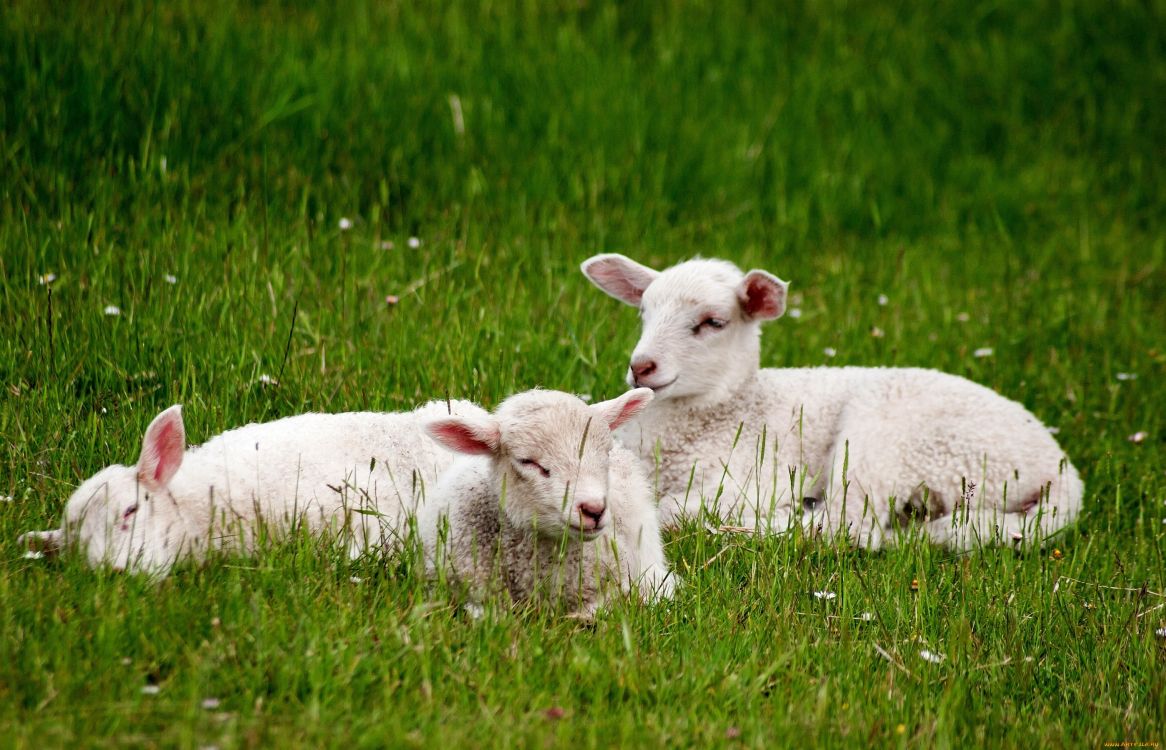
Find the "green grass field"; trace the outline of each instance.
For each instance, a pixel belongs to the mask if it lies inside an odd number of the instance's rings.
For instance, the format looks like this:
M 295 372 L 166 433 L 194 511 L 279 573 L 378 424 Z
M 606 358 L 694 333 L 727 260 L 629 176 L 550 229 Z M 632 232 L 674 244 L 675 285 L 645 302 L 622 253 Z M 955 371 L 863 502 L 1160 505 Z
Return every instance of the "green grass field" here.
M 67 3 L 15 0 L 0 11 L 0 493 L 0 622 L 0 745 L 20 747 L 103 746 L 723 746 L 1098 747 L 1110 742 L 1166 743 L 1166 528 L 1166 9 L 1162 2 L 965 4 L 488 2 L 476 7 L 432 3 L 180 2 Z M 967 376 L 1023 403 L 1051 426 L 1088 484 L 1081 524 L 1042 553 L 953 555 L 919 544 L 872 555 L 810 539 L 709 535 L 694 528 L 667 537 L 669 558 L 686 582 L 672 604 L 649 608 L 621 602 L 592 626 L 498 607 L 474 622 L 444 592 L 426 587 L 408 560 L 347 562 L 339 552 L 297 539 L 257 558 L 180 571 L 160 585 L 86 570 L 77 560 L 25 560 L 16 536 L 55 524 L 72 487 L 105 464 L 135 461 L 144 429 L 156 411 L 181 401 L 193 443 L 240 424 L 311 410 L 402 409 L 445 394 L 494 405 L 511 392 L 539 385 L 602 397 L 616 396 L 639 327 L 634 312 L 599 294 L 577 271 L 582 259 L 609 250 L 660 266 L 702 253 L 790 278 L 799 316 L 769 324 L 762 348 L 764 365 L 925 365 Z

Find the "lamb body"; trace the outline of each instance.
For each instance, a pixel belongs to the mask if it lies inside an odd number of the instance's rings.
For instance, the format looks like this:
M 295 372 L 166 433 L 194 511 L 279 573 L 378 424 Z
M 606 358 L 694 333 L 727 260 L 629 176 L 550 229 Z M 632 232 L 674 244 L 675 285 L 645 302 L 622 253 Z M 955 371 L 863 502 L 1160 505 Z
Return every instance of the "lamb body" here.
M 759 368 L 760 323 L 783 314 L 787 284 L 764 271 L 744 273 L 726 261 L 697 259 L 658 273 L 619 255 L 599 255 L 584 263 L 584 271 L 599 288 L 640 309 L 644 329 L 628 370 L 629 384 L 653 387 L 657 398 L 636 423 L 621 429 L 617 436 L 657 472 L 663 523 L 668 526 L 707 507 L 724 523 L 780 532 L 801 521 L 830 533 L 843 530 L 857 543 L 873 548 L 896 541 L 892 530 L 913 518 L 924 518 L 922 529 L 934 542 L 964 550 L 980 544 L 1034 542 L 1073 522 L 1081 505 L 1083 483 L 1047 429 L 1025 407 L 969 380 L 937 371 L 914 368 Z
M 530 391 L 509 398 L 487 419 L 442 418 L 430 424 L 429 434 L 452 450 L 467 454 L 449 469 L 419 511 L 417 523 L 432 571 L 442 568 L 468 589 L 473 606 L 490 593 L 503 592 L 516 601 L 552 602 L 586 618 L 600 608 L 612 587 L 649 601 L 670 596 L 674 585 L 665 561 L 653 495 L 637 456 L 614 443 L 609 431 L 630 419 L 651 399 L 651 391 L 639 388 L 611 401 L 588 406 L 572 395 L 551 391 Z
M 485 415 L 485 411 L 467 401 L 438 401 L 406 413 L 305 414 L 231 430 L 187 451 L 180 407 L 174 406 L 158 415 L 147 430 L 138 464 L 131 466 L 111 465 L 83 483 L 68 501 L 61 528 L 26 534 L 21 540 L 32 549 L 53 553 L 67 546 L 81 551 L 92 566 L 108 565 L 117 570 L 163 576 L 176 564 L 185 560 L 203 561 L 209 552 L 252 553 L 260 528 L 276 538 L 300 524 L 313 534 L 332 533 L 343 535 L 353 556 L 381 543 L 383 532 L 392 533 L 453 458 L 424 433 L 423 422 L 442 414 Z

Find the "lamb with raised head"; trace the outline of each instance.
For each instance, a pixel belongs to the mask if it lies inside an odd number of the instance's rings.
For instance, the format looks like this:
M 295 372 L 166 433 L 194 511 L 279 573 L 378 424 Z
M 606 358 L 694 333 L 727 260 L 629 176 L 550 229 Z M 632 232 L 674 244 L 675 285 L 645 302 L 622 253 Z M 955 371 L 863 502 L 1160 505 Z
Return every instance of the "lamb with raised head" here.
M 417 521 L 431 572 L 443 571 L 468 591 L 471 611 L 490 593 L 504 593 L 515 601 L 546 602 L 585 618 L 594 614 L 611 591 L 629 592 L 646 601 L 670 597 L 674 584 L 665 561 L 653 495 L 638 458 L 614 442 L 610 431 L 623 425 L 648 404 L 653 392 L 645 388 L 632 390 L 616 399 L 588 406 L 575 396 L 555 391 L 533 390 L 509 397 L 488 417 L 440 417 L 426 425 L 430 436 L 462 456 L 446 473 L 419 510 Z
M 660 272 L 616 254 L 602 254 L 584 261 L 582 271 L 602 291 L 639 309 L 643 329 L 627 370 L 628 385 L 653 389 L 656 399 L 635 424 L 623 428 L 617 436 L 657 472 L 664 526 L 707 509 L 723 523 L 779 532 L 800 521 L 830 533 L 845 530 L 851 540 L 872 549 L 895 541 L 893 530 L 921 517 L 923 531 L 933 542 L 964 551 L 982 544 L 1036 544 L 1076 519 L 1082 500 L 1084 484 L 1046 427 L 1021 405 L 964 378 L 928 369 L 843 367 L 759 369 L 760 324 L 784 314 L 788 284 L 762 269 L 744 273 L 727 260 L 693 259 Z
M 67 547 L 81 552 L 93 567 L 107 565 L 116 570 L 163 576 L 178 562 L 204 560 L 210 552 L 252 553 L 260 530 L 277 537 L 300 525 L 314 534 L 331 533 L 346 542 L 353 557 L 384 542 L 381 536 L 398 532 L 404 519 L 453 458 L 426 435 L 422 423 L 440 415 L 483 416 L 488 413 L 468 401 L 435 401 L 409 413 L 305 414 L 231 430 L 188 450 L 180 405 L 161 411 L 146 431 L 140 458 L 134 466 L 110 465 L 80 485 L 67 502 L 61 528 L 24 534 L 20 541 L 34 552 L 55 553 Z

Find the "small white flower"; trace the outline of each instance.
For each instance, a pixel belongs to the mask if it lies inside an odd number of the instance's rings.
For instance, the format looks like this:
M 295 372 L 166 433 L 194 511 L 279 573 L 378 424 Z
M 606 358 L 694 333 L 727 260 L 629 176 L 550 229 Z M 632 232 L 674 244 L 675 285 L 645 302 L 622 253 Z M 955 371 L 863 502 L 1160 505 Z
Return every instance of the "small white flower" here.
M 107 414 L 108 412 L 107 408 L 105 407 L 101 407 L 100 412 L 102 414 Z
M 391 240 L 387 240 L 380 243 L 380 248 L 386 251 L 394 249 L 394 244 Z
M 1128 440 L 1136 444 L 1140 444 L 1144 442 L 1149 436 L 1148 432 L 1143 431 L 1139 431 L 1129 436 L 1128 435 Z
M 393 295 L 389 294 L 391 295 L 386 295 L 385 300 L 386 304 L 390 306 L 396 306 L 399 302 L 399 298 L 397 295 Z
M 874 614 L 870 612 L 862 612 L 856 619 L 866 622 L 874 621 L 875 617 Z
M 787 317 L 794 319 L 799 319 L 802 315 L 802 309 L 795 307 L 793 308 L 789 308 L 785 313 Z
M 1129 381 L 1136 380 L 1138 376 L 1134 373 L 1118 372 L 1115 376 L 1118 381 Z
M 889 302 L 888 297 L 884 294 L 879 294 L 877 300 L 879 306 L 886 306 Z
M 150 685 L 146 685 L 142 687 L 140 692 L 145 695 L 158 695 L 161 690 L 161 686 L 152 684 Z
M 102 310 L 106 316 L 120 316 L 121 312 L 120 307 L 113 305 L 108 305 Z
M 211 697 L 209 698 L 205 698 L 200 704 L 203 709 L 208 710 L 214 710 L 220 707 L 220 700 L 216 698 Z
M 964 323 L 968 322 L 970 319 L 970 315 L 966 312 L 960 312 L 955 316 L 957 321 Z
M 823 349 L 823 353 L 826 357 L 831 358 L 835 357 L 837 353 L 836 349 L 832 347 L 827 347 Z
M 982 358 L 991 357 L 994 353 L 994 349 L 990 347 L 984 347 L 976 349 L 973 353 L 974 358 Z
M 264 373 L 259 376 L 257 380 L 261 385 L 270 386 L 275 386 L 279 384 L 277 380 L 271 376 L 265 373 Z
M 355 584 L 359 584 L 363 582 L 362 578 L 358 576 L 350 576 L 349 581 Z
M 944 655 L 933 652 L 927 649 L 924 649 L 919 652 L 920 657 L 924 660 L 931 663 L 936 664 L 942 663 L 945 659 Z
M 0 496 L 0 502 L 13 502 L 13 498 L 14 499 L 12 495 L 2 495 L 4 496 Z
M 164 274 L 163 279 L 166 283 L 173 285 L 177 283 L 177 276 L 170 274 Z
M 1155 630 L 1155 635 L 1161 638 L 1166 639 L 1166 627 L 1162 627 Z
M 882 338 L 885 336 L 885 332 L 877 326 L 872 326 L 870 331 L 870 335 L 875 338 Z
M 833 592 L 825 590 L 813 592 L 814 597 L 820 600 L 824 600 L 828 601 L 836 599 L 836 594 Z
M 44 558 L 44 553 L 40 551 L 36 550 L 29 550 L 24 553 L 23 558 L 30 560 L 38 560 Z
M 1059 434 L 1060 430 L 1058 427 L 1052 426 L 1045 427 L 1049 433 L 1054 435 Z
M 352 222 L 350 219 L 345 217 L 340 219 L 338 224 L 340 231 L 347 231 L 352 228 Z
M 55 281 L 57 277 L 55 273 L 50 272 L 39 275 L 38 280 L 40 285 L 47 285 L 51 284 Z
M 422 243 L 418 237 L 413 236 L 408 239 L 407 243 L 409 248 L 415 249 L 420 247 Z

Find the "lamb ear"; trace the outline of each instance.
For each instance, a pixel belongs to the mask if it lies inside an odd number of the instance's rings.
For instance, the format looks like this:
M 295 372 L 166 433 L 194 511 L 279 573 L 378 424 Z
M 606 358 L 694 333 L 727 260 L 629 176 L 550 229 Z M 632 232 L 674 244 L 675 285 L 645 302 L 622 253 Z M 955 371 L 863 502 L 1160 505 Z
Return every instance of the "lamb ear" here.
M 788 283 L 763 270 L 752 270 L 746 274 L 738 289 L 738 298 L 747 317 L 757 320 L 771 320 L 779 317 L 785 312 Z
M 612 431 L 616 429 L 639 414 L 651 401 L 655 393 L 649 388 L 637 388 L 626 392 L 617 398 L 595 404 L 590 407 L 592 411 L 596 412 L 609 426 Z
M 157 492 L 165 488 L 181 465 L 185 450 L 185 432 L 180 405 L 174 405 L 157 415 L 146 431 L 141 454 L 137 464 L 139 480 L 147 489 Z
M 424 426 L 427 434 L 444 447 L 455 452 L 474 455 L 491 454 L 496 453 L 500 446 L 500 429 L 496 421 L 492 419 L 448 417 L 429 421 Z
M 619 254 L 601 254 L 589 258 L 581 264 L 581 270 L 593 284 L 609 295 L 632 306 L 638 306 L 645 290 L 660 273 Z
M 63 531 L 59 529 L 42 531 L 32 531 L 21 535 L 18 539 L 18 543 L 30 552 L 38 552 L 47 556 L 55 555 L 61 551 L 64 545 L 64 538 Z

